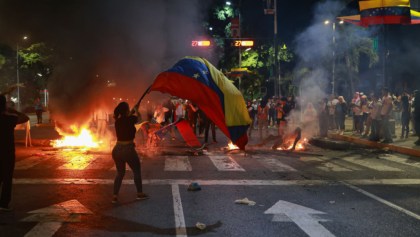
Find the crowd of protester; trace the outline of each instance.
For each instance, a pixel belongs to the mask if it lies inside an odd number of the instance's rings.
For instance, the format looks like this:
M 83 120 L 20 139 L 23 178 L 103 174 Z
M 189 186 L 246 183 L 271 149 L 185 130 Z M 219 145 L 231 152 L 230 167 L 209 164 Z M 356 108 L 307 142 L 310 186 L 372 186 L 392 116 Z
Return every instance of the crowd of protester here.
M 252 119 L 252 123 L 248 131 L 248 136 L 257 138 L 262 141 L 275 131 L 273 135 L 283 135 L 288 124 L 292 123 L 296 126 L 301 126 L 303 131 L 309 132 L 310 136 L 327 137 L 328 132 L 343 135 L 345 131 L 351 131 L 352 136 L 359 136 L 373 141 L 385 143 L 392 143 L 396 137 L 407 139 L 409 135 L 420 134 L 415 132 L 415 93 L 404 92 L 400 94 L 391 94 L 388 88 L 383 88 L 380 93 L 371 93 L 355 92 L 353 97 L 346 100 L 343 96 L 331 95 L 318 101 L 314 101 L 308 98 L 291 96 L 254 99 L 246 102 L 249 115 Z M 162 103 L 155 103 L 148 101 L 145 105 L 146 119 L 165 125 L 175 121 L 179 118 L 183 118 L 189 122 L 195 134 L 199 137 L 204 137 L 207 144 L 210 128 L 212 133 L 212 142 L 216 144 L 215 126 L 197 106 L 187 100 L 177 99 L 171 99 Z M 350 118 L 352 122 L 351 128 L 346 127 L 346 118 Z M 420 139 L 416 144 L 420 146 Z M 252 131 L 257 130 L 257 135 Z
M 416 94 L 420 94 L 416 90 L 412 93 L 405 92 L 398 94 L 391 94 L 387 88 L 383 88 L 380 93 L 369 93 L 368 95 L 361 92 L 355 92 L 353 97 L 347 100 L 342 96 L 333 95 L 318 101 L 312 101 L 303 97 L 296 97 L 291 96 L 278 98 L 274 97 L 267 100 L 262 99 L 249 101 L 247 103 L 248 112 L 253 121 L 252 125 L 248 132 L 248 136 L 253 136 L 253 130 L 258 130 L 258 138 L 262 140 L 268 137 L 270 128 L 282 129 L 281 122 L 284 121 L 295 123 L 307 130 L 309 129 L 313 130 L 310 134 L 314 136 L 326 137 L 328 132 L 343 135 L 345 131 L 351 131 L 352 136 L 357 136 L 374 141 L 384 143 L 393 143 L 395 138 L 406 139 L 411 135 L 413 136 L 420 135 L 415 129 L 420 129 L 419 116 L 415 114 L 416 106 L 420 107 L 420 102 L 415 103 Z M 346 128 L 346 118 L 352 119 L 352 127 Z M 420 139 L 414 143 L 420 146 Z M 296 114 L 293 116 L 288 116 L 292 113 Z M 420 108 L 416 111 L 420 114 Z M 415 123 L 419 123 L 418 127 Z
M 418 106 L 415 102 L 416 92 L 411 93 L 405 92 L 398 94 L 392 94 L 387 88 L 383 88 L 380 93 L 369 93 L 368 95 L 361 92 L 355 92 L 353 96 L 347 103 L 342 96 L 336 97 L 331 95 L 326 104 L 328 111 L 328 129 L 332 132 L 343 134 L 345 127 L 343 122 L 346 116 L 352 117 L 352 135 L 383 143 L 390 143 L 394 142 L 394 138 L 407 139 L 411 133 L 413 135 L 419 134 L 416 131 L 416 120 L 415 107 Z M 416 141 L 416 145 L 420 145 L 420 141 Z

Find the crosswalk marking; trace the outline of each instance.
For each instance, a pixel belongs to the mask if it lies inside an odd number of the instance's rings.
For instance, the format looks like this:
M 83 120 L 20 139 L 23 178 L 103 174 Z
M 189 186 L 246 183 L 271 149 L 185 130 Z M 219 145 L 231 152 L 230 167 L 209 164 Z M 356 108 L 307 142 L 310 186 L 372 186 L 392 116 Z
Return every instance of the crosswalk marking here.
M 192 171 L 192 168 L 188 158 L 188 156 L 174 156 L 172 157 L 165 157 L 165 165 L 164 170 L 167 171 Z
M 420 162 L 418 162 L 410 160 L 406 157 L 400 157 L 395 155 L 387 154 L 383 154 L 385 155 L 380 155 L 379 158 L 382 159 L 387 160 L 393 162 L 399 163 L 405 165 L 411 166 L 413 167 L 420 168 Z
M 301 160 L 305 162 L 318 162 L 316 168 L 324 171 L 341 172 L 346 172 L 351 171 L 358 170 L 360 169 L 350 169 L 335 163 L 330 160 L 332 159 L 322 159 L 315 157 L 300 157 L 300 161 Z
M 15 163 L 15 169 L 18 170 L 25 170 L 33 167 L 39 164 L 44 161 L 48 160 L 51 157 L 41 156 L 32 156 L 25 159 L 19 161 Z
M 358 156 L 353 156 L 343 157 L 342 159 L 348 162 L 355 164 L 371 169 L 379 171 L 403 171 L 400 169 L 388 166 L 384 164 L 379 160 L 372 158 L 364 158 L 360 156 L 356 155 Z
M 59 167 L 57 168 L 60 169 L 81 170 L 83 170 L 93 161 L 95 157 L 92 155 L 78 155 L 70 158 L 66 163 Z
M 254 154 L 248 155 L 264 167 L 272 172 L 298 172 L 299 162 L 313 168 L 328 172 L 345 172 L 360 171 L 368 169 L 378 171 L 386 171 L 401 172 L 405 169 L 402 165 L 409 166 L 420 169 L 420 163 L 410 159 L 406 156 L 394 155 L 387 154 L 366 158 L 359 155 L 346 155 L 334 158 L 315 156 L 303 156 L 295 161 L 280 158 L 272 155 Z M 116 169 L 110 154 L 103 154 L 99 155 L 91 154 L 73 154 L 47 155 L 35 155 L 16 161 L 15 170 L 44 169 L 73 170 L 102 170 L 115 171 Z M 230 155 L 218 153 L 209 153 L 202 158 L 209 159 L 218 171 L 247 171 L 236 161 L 248 158 L 240 154 Z M 163 159 L 164 163 L 163 171 L 178 171 L 191 172 L 193 169 L 188 156 L 159 156 L 155 159 Z M 126 170 L 130 169 L 127 164 Z
M 224 156 L 217 155 L 213 156 L 209 156 L 210 159 L 219 171 L 245 171 L 238 163 L 229 156 Z
M 115 167 L 114 163 L 110 155 L 106 155 L 104 156 L 100 156 L 98 157 L 89 164 L 86 168 L 88 170 L 108 170 L 113 168 L 111 167 Z
M 252 156 L 257 160 L 265 167 L 273 172 L 292 172 L 297 171 L 297 170 L 288 165 L 282 163 L 278 158 L 270 157 Z

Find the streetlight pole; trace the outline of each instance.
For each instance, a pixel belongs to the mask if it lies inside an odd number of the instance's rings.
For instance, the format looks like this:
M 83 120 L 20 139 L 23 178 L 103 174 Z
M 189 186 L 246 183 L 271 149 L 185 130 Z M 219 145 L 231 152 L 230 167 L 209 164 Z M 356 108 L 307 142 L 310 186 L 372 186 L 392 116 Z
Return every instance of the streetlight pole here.
M 275 88 L 275 96 L 280 96 L 280 84 L 281 80 L 280 75 L 280 64 L 278 60 L 278 56 L 277 37 L 278 32 L 277 19 L 277 0 L 274 0 L 274 41 L 275 59 L 275 75 L 276 79 Z
M 333 51 L 332 68 L 332 90 L 331 94 L 334 95 L 335 93 L 335 61 L 336 57 L 335 56 L 336 39 L 335 32 L 336 28 L 336 24 L 337 23 L 333 22 Z
M 20 86 L 19 67 L 19 42 L 17 42 L 16 47 L 16 65 L 17 85 L 17 110 L 20 111 L 21 109 L 20 91 Z M 25 36 L 21 39 L 26 40 L 29 38 L 26 36 Z
M 17 71 L 16 69 L 17 77 L 17 110 L 20 111 L 20 87 L 19 83 L 20 85 L 19 72 L 19 45 L 17 42 L 16 47 L 16 63 Z
M 332 23 L 332 44 L 332 54 L 333 58 L 332 59 L 332 77 L 331 86 L 332 84 L 331 94 L 335 95 L 335 69 L 336 51 L 336 23 L 334 20 Z M 330 22 L 331 21 L 327 20 L 323 23 L 327 26 Z M 345 22 L 341 20 L 337 23 L 342 24 Z

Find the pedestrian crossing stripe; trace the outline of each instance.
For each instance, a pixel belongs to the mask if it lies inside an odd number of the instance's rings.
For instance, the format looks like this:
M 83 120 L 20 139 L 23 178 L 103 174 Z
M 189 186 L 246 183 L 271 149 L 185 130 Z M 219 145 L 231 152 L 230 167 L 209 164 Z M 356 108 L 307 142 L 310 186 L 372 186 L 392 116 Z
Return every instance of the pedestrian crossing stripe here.
M 15 170 L 24 170 L 29 169 L 45 161 L 49 160 L 51 156 L 40 156 L 34 155 L 36 156 L 31 156 L 25 159 L 19 161 L 15 163 Z
M 316 167 L 317 168 L 324 171 L 331 172 L 346 172 L 359 170 L 361 169 L 355 168 L 352 169 L 347 166 L 337 164 L 330 159 L 322 159 L 315 157 L 311 157 L 307 156 L 309 157 L 300 157 L 300 160 L 310 163 L 315 163 Z
M 95 158 L 93 155 L 77 155 L 79 156 L 74 156 L 70 158 L 70 160 L 58 168 L 59 169 L 81 170 L 82 170 L 86 169 Z
M 188 158 L 188 156 L 173 156 L 171 157 L 165 157 L 165 165 L 164 170 L 167 171 L 192 171 L 192 168 Z
M 405 165 L 417 168 L 420 168 L 420 162 L 415 161 L 411 160 L 407 157 L 400 157 L 395 155 L 387 154 L 383 154 L 385 155 L 381 155 L 377 158 L 385 160 L 392 162 L 394 162 Z
M 344 184 L 361 185 L 365 185 L 369 186 L 374 185 L 378 186 L 389 185 L 420 185 L 420 179 L 358 179 L 337 181 L 327 180 L 245 180 L 241 179 L 235 180 L 219 180 L 189 179 L 145 179 L 142 181 L 144 185 L 185 185 L 187 186 L 193 182 L 197 182 L 202 186 L 220 185 L 227 186 L 295 186 L 318 185 L 340 185 Z M 115 179 L 70 179 L 54 178 L 50 179 L 46 178 L 39 179 L 33 178 L 14 178 L 13 184 L 23 185 L 30 184 L 57 184 L 66 185 L 70 184 L 83 185 L 113 185 Z M 131 179 L 123 179 L 123 185 L 133 185 L 134 181 Z
M 292 165 L 297 162 L 302 162 L 312 166 L 316 169 L 329 172 L 346 172 L 359 171 L 369 169 L 384 172 L 402 172 L 402 169 L 389 166 L 391 161 L 392 162 L 418 168 L 420 168 L 420 163 L 416 163 L 405 158 L 389 156 L 382 156 L 379 158 L 365 158 L 356 155 L 334 158 L 307 156 L 303 156 L 289 164 L 282 159 L 273 155 L 249 155 L 245 157 L 241 156 L 220 154 L 215 153 L 200 157 L 210 159 L 215 168 L 219 171 L 223 171 L 242 172 L 246 171 L 236 160 L 240 161 L 244 159 L 254 159 L 264 167 L 272 172 L 298 172 L 297 168 Z M 89 154 L 63 158 L 55 158 L 52 156 L 33 156 L 17 161 L 15 168 L 17 170 L 42 169 L 47 169 L 70 170 L 105 170 L 116 171 L 115 166 L 110 156 L 105 155 L 97 156 Z M 190 162 L 190 156 L 160 156 L 152 159 L 165 159 L 164 171 L 191 172 L 193 168 Z M 127 164 L 126 170 L 130 170 Z
M 273 157 L 269 157 L 253 156 L 253 158 L 254 158 L 258 161 L 265 167 L 273 172 L 293 172 L 297 171 L 297 170 L 288 165 L 287 165 L 283 163 L 277 158 Z
M 371 169 L 379 171 L 396 171 L 400 172 L 403 170 L 394 167 L 388 166 L 384 164 L 379 160 L 378 159 L 366 158 L 361 157 L 361 155 L 356 155 L 352 156 L 347 156 L 340 159 L 344 159 L 342 160 L 365 167 L 369 169 Z
M 214 156 L 209 156 L 210 159 L 213 163 L 219 172 L 220 171 L 245 171 L 233 158 L 229 156 L 213 155 Z

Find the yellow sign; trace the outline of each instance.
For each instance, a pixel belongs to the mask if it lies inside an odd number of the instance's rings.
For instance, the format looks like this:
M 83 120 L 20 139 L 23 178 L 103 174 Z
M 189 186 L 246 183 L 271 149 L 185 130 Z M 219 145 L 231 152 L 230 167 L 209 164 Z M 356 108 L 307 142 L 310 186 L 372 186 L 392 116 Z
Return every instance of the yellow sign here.
M 242 40 L 237 40 L 235 41 L 234 42 L 234 46 L 237 47 L 250 47 L 254 45 L 254 41 L 250 40 L 246 40 L 240 41 Z
M 192 47 L 209 47 L 211 45 L 210 41 L 206 40 L 204 41 L 192 41 Z

